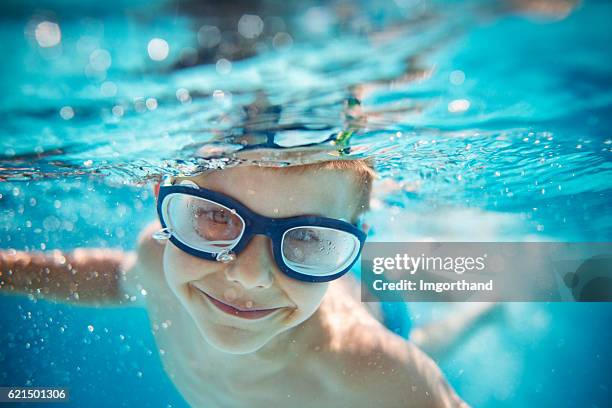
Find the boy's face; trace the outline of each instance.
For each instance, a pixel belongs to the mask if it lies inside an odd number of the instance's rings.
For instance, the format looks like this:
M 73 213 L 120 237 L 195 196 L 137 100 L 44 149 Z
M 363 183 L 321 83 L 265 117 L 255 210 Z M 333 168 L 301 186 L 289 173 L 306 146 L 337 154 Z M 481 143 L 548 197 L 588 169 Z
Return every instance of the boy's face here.
M 206 340 L 221 350 L 232 353 L 249 353 L 260 348 L 276 335 L 303 322 L 316 311 L 327 289 L 328 283 L 312 283 L 295 280 L 283 274 L 278 268 L 273 257 L 270 241 L 267 237 L 258 235 L 254 237 L 233 262 L 227 263 L 206 260 L 189 255 L 170 243 L 166 244 L 164 252 L 164 270 L 168 284 L 192 317 Z M 350 220 L 355 213 L 360 202 L 360 188 L 350 172 L 334 170 L 307 170 L 303 172 L 291 172 L 276 168 L 250 167 L 237 167 L 190 178 L 200 186 L 233 197 L 252 210 L 264 216 L 277 218 L 308 214 Z

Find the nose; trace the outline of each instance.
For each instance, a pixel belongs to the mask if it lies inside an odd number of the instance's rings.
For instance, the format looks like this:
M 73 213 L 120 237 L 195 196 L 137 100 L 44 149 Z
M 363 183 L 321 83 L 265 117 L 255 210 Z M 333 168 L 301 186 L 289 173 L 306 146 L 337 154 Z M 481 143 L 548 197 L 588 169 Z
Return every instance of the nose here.
M 275 267 L 270 240 L 264 236 L 255 236 L 236 258 L 236 260 L 230 263 L 225 271 L 226 278 L 230 281 L 237 283 L 246 289 L 260 288 L 261 289 L 271 287 L 273 280 L 273 272 Z

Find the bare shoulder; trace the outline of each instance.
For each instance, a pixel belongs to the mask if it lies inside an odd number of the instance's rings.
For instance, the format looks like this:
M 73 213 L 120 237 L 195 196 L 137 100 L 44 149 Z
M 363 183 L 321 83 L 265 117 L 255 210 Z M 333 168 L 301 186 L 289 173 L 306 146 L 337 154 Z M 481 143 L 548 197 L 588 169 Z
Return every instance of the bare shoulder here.
M 321 307 L 319 315 L 327 339 L 325 364 L 334 364 L 329 369 L 339 373 L 337 380 L 339 386 L 348 389 L 357 399 L 356 404 L 367 406 L 468 407 L 456 394 L 434 362 L 416 346 L 388 330 L 368 313 L 362 304 L 347 294 L 343 287 L 330 287 L 330 292 Z

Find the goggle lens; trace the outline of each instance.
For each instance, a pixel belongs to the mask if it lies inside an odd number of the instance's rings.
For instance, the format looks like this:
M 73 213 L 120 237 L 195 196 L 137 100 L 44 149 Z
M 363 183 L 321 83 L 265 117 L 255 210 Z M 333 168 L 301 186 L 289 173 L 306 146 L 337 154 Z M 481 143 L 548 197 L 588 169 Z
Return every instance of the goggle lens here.
M 283 259 L 287 266 L 297 272 L 313 276 L 326 276 L 333 275 L 345 269 L 358 256 L 360 245 L 358 238 L 347 232 L 325 227 L 305 226 L 292 228 L 284 233 L 281 246 Z
M 186 245 L 195 249 L 211 253 L 217 253 L 230 250 L 237 244 L 241 237 L 245 226 L 243 219 L 231 209 L 209 200 L 191 195 L 181 194 L 171 194 L 163 201 L 168 225 L 174 236 Z

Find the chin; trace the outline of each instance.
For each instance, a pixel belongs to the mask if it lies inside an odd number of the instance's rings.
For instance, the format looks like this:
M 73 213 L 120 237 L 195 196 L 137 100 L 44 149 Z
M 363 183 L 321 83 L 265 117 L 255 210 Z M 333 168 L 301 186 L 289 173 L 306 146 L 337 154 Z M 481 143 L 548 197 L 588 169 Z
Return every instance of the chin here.
M 215 327 L 211 327 L 201 330 L 204 337 L 209 344 L 218 350 L 226 353 L 239 355 L 252 353 L 257 351 L 267 344 L 276 334 L 270 335 L 264 335 L 260 333 L 255 333 L 251 331 L 229 326 L 225 326 L 215 325 Z

